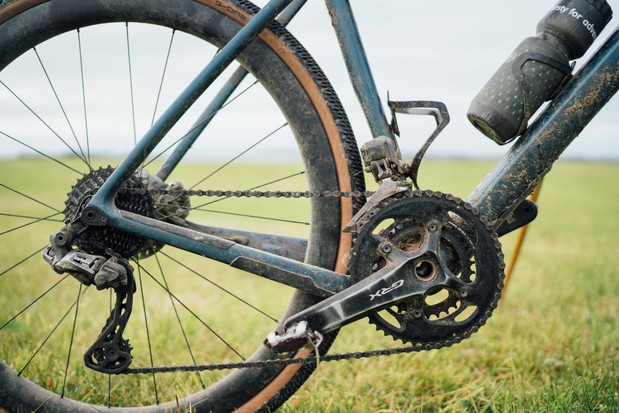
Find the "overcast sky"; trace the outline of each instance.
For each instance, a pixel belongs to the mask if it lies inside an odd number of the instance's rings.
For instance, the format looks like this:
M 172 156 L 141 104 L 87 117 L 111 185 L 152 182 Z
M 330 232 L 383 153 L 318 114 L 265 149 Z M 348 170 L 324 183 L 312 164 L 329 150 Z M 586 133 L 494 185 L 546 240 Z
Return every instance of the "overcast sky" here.
M 465 1 L 447 0 L 387 0 L 383 1 L 353 0 L 352 5 L 381 96 L 385 102 L 389 91 L 392 100 L 437 100 L 445 102 L 451 114 L 451 123 L 429 152 L 429 156 L 489 156 L 500 155 L 507 148 L 498 146 L 475 130 L 466 119 L 466 111 L 472 99 L 512 51 L 524 38 L 535 35 L 536 24 L 557 2 L 546 0 L 520 0 L 516 1 L 480 0 Z M 343 68 L 324 3 L 318 0 L 309 1 L 299 17 L 290 25 L 290 29 L 309 50 L 335 85 L 351 119 L 359 141 L 363 142 L 370 137 Z M 619 159 L 619 139 L 617 115 L 619 111 L 619 98 L 614 98 L 566 152 L 564 156 L 594 158 L 598 157 Z M 432 122 L 405 120 L 402 115 L 399 119 L 402 132 L 402 145 L 412 145 L 412 151 L 431 133 Z M 617 26 L 618 19 L 614 17 L 590 50 L 594 51 Z M 619 12 L 619 0 L 611 0 L 609 5 Z
M 351 0 L 381 98 L 386 105 L 388 92 L 392 100 L 436 100 L 444 102 L 450 111 L 451 123 L 430 149 L 427 156 L 440 157 L 498 157 L 507 150 L 485 137 L 469 124 L 466 114 L 469 104 L 481 88 L 523 39 L 535 34 L 537 22 L 555 5 L 555 1 L 545 0 L 424 0 Z M 103 137 L 101 144 L 104 150 L 116 148 L 115 142 L 131 136 L 142 136 L 148 128 L 169 40 L 169 31 L 153 31 L 149 28 L 131 28 L 132 69 L 136 73 L 134 81 L 136 100 L 136 105 L 148 118 L 139 119 L 137 132 L 132 134 L 130 102 L 126 84 L 108 79 L 127 72 L 125 25 L 112 25 L 111 30 L 90 28 L 81 32 L 87 78 L 88 121 L 92 131 L 100 130 Z M 371 137 L 347 76 L 324 1 L 310 0 L 288 28 L 315 58 L 333 84 L 349 116 L 360 146 Z M 76 36 L 72 33 L 49 42 L 50 46 L 37 48 L 54 83 L 74 85 L 72 97 L 61 95 L 79 136 L 86 135 L 80 120 L 83 114 L 79 54 L 75 53 Z M 565 157 L 597 159 L 619 159 L 619 137 L 617 132 L 619 107 L 619 98 L 614 98 L 566 152 Z M 11 74 L 22 87 L 18 93 L 35 108 L 46 92 L 51 110 L 58 112 L 58 106 L 34 54 L 30 52 L 10 74 L 3 70 L 2 79 Z M 173 50 L 175 56 L 186 56 L 185 60 L 173 59 L 166 77 L 175 84 L 164 90 L 172 101 L 192 77 L 173 74 L 172 65 L 183 71 L 194 70 L 196 74 L 211 57 L 215 50 L 203 50 L 204 43 L 190 39 Z M 251 129 L 251 135 L 242 131 L 232 139 L 201 139 L 196 145 L 205 145 L 191 154 L 220 154 L 220 149 L 213 147 L 219 143 L 230 146 L 233 141 L 245 149 L 244 135 L 254 137 L 254 130 L 262 127 L 271 131 L 280 126 L 262 117 L 263 105 L 250 105 L 244 122 L 234 121 L 237 126 Z M 400 143 L 408 160 L 434 129 L 433 118 L 399 115 L 401 134 Z M 45 137 L 50 131 L 25 108 L 16 103 L 11 93 L 0 88 L 0 98 L 13 103 L 23 113 L 3 112 L 4 121 L 13 119 L 19 129 L 12 129 L 3 122 L 4 132 L 21 136 Z M 23 145 L 4 139 L 1 154 L 30 153 Z M 36 147 L 47 152 L 67 150 L 54 139 L 47 139 Z M 591 52 L 614 30 L 619 19 L 615 18 L 599 37 Z M 203 107 L 198 103 L 196 116 L 188 116 L 189 124 L 177 127 L 184 134 Z M 118 95 L 126 99 L 110 102 L 108 97 L 115 89 L 122 88 Z M 62 135 L 67 132 L 62 116 L 56 116 L 61 125 L 53 125 Z M 231 136 L 230 123 L 222 119 L 223 130 Z M 91 114 L 102 112 L 99 126 Z M 619 0 L 610 0 L 611 5 L 619 11 Z M 67 49 L 66 60 L 57 56 Z M 93 54 L 101 55 L 99 60 L 89 60 Z M 110 133 L 110 119 L 113 119 L 114 133 Z M 213 121 L 214 132 L 211 137 L 219 136 Z M 167 105 L 161 104 L 159 114 Z M 145 70 L 139 71 L 139 61 Z

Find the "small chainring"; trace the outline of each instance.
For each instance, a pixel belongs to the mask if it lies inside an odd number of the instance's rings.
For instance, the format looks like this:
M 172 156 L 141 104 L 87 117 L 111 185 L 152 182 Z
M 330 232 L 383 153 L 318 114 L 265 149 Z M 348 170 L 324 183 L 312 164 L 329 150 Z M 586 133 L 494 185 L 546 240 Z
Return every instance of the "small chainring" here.
M 427 349 L 438 348 L 456 343 L 468 337 L 479 329 L 491 315 L 499 300 L 503 286 L 504 270 L 503 256 L 497 235 L 484 222 L 474 208 L 465 202 L 450 195 L 428 191 L 415 191 L 410 194 L 389 198 L 378 205 L 359 232 L 351 254 L 349 269 L 355 282 L 364 279 L 387 265 L 398 265 L 388 261 L 392 256 L 385 254 L 385 249 L 395 248 L 403 252 L 406 257 L 417 257 L 418 262 L 410 275 L 428 283 L 429 287 L 422 295 L 414 296 L 383 309 L 369 313 L 369 319 L 377 328 L 394 339 Z M 449 282 L 437 285 L 435 281 L 439 272 L 447 274 Z M 404 255 L 395 253 L 396 258 Z

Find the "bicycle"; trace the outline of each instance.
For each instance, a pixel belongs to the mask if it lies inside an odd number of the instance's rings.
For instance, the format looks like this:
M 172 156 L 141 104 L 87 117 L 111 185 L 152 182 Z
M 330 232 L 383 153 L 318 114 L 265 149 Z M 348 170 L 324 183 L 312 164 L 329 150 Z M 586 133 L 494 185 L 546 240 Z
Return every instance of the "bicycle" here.
M 327 0 L 342 50 L 374 139 L 362 148 L 364 167 L 380 183 L 376 192 L 366 192 L 363 163 L 346 116 L 331 85 L 311 57 L 284 27 L 305 1 L 273 0 L 260 10 L 247 1 L 47 1 L 11 0 L 0 2 L 0 41 L 4 114 L 0 132 L 10 152 L 31 157 L 7 161 L 0 186 L 9 195 L 2 213 L 15 243 L 38 240 L 40 248 L 26 256 L 12 259 L 0 276 L 15 275 L 10 291 L 34 298 L 30 303 L 8 303 L 0 330 L 13 346 L 26 349 L 12 353 L 15 371 L 0 363 L 0 404 L 5 410 L 75 410 L 104 409 L 114 404 L 117 375 L 154 383 L 155 403 L 147 411 L 188 409 L 193 411 L 274 410 L 289 398 L 323 360 L 428 350 L 455 344 L 475 333 L 489 319 L 500 297 L 504 274 L 499 236 L 534 220 L 535 206 L 525 200 L 561 153 L 617 91 L 617 30 L 572 78 L 567 65 L 540 58 L 562 73 L 550 106 L 530 125 L 522 121 L 507 139 L 476 118 L 477 126 L 502 144 L 521 135 L 505 157 L 467 200 L 417 188 L 417 172 L 425 151 L 450 120 L 441 102 L 389 102 L 393 121 L 387 120 L 363 52 L 348 0 Z M 349 355 L 327 355 L 340 327 L 366 317 L 381 331 L 408 346 Z M 410 163 L 403 161 L 396 141 L 398 116 L 408 113 L 430 114 L 437 122 L 429 141 Z M 234 151 L 217 150 L 226 161 L 205 171 L 183 159 L 206 128 L 217 127 L 226 131 L 225 143 Z M 299 153 L 266 176 L 240 176 L 235 161 L 263 148 L 272 151 L 295 148 Z M 202 390 L 180 399 L 160 403 L 158 391 L 175 383 L 158 373 L 188 371 L 183 378 Z M 109 102 L 91 99 L 114 92 L 117 84 L 91 82 L 84 68 L 97 69 L 107 75 L 125 75 L 124 98 Z M 96 60 L 82 48 L 102 35 L 119 43 L 117 58 Z M 29 383 L 21 374 L 31 368 L 46 369 L 55 366 L 63 383 Z M 193 59 L 173 65 L 177 39 L 187 34 L 201 41 L 190 43 Z M 166 352 L 153 359 L 154 330 L 175 331 Z M 247 219 L 277 215 L 277 235 L 268 235 Z M 60 357 L 46 345 L 64 328 L 68 343 Z M 194 256 L 224 263 L 205 276 Z M 149 116 L 140 117 L 138 91 L 150 94 Z M 226 113 L 237 106 L 247 118 L 257 112 L 261 121 L 240 123 L 238 115 Z M 136 318 L 144 319 L 145 338 L 129 335 Z M 134 50 L 158 54 L 160 61 L 137 62 Z M 208 293 L 194 297 L 191 277 L 202 280 Z M 110 126 L 122 132 L 129 154 L 118 148 L 123 142 L 110 135 Z M 244 107 L 239 98 L 254 93 L 262 102 Z M 147 304 L 163 308 L 154 323 L 148 317 Z M 51 301 L 41 316 L 31 317 L 30 309 Z M 224 319 L 213 319 L 207 309 L 219 304 Z M 222 338 L 221 327 L 249 326 Z M 88 349 L 76 368 L 77 342 Z M 18 275 L 37 272 L 35 282 L 20 282 Z M 9 334 L 17 322 L 27 322 L 29 330 Z M 34 106 L 44 90 L 53 104 Z M 178 355 L 186 364 L 166 366 L 169 357 Z M 180 79 L 182 85 L 166 90 L 166 79 Z M 260 136 L 249 143 L 237 138 L 251 132 Z M 112 123 L 105 106 L 119 106 Z M 99 373 L 71 382 L 72 377 L 84 375 L 87 368 Z M 92 115 L 97 109 L 106 116 L 95 125 Z M 74 88 L 75 96 L 56 87 L 62 83 Z M 165 46 L 148 51 L 142 40 Z M 74 49 L 58 62 L 50 55 Z M 64 397 L 71 392 L 83 398 L 82 403 Z M 146 282 L 157 289 L 145 299 Z M 172 102 L 161 115 L 162 100 Z M 274 118 L 262 114 L 266 110 L 279 112 Z M 37 68 L 41 84 L 29 73 Z M 227 67 L 237 59 L 243 68 Z M 84 124 L 72 123 L 77 113 Z M 132 303 L 136 294 L 143 308 Z M 97 396 L 84 389 L 102 390 Z M 133 349 L 149 349 L 138 356 Z M 179 297 L 182 288 L 190 299 Z M 186 89 L 185 79 L 195 79 Z

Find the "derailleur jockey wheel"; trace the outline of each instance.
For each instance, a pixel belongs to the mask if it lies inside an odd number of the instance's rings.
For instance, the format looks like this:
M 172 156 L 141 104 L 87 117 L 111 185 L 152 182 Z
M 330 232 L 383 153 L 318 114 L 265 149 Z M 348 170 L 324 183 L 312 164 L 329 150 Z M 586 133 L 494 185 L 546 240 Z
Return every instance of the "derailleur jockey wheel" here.
M 427 349 L 438 348 L 456 343 L 468 337 L 484 325 L 496 307 L 503 287 L 504 273 L 503 255 L 497 235 L 484 222 L 474 208 L 465 202 L 450 195 L 427 191 L 415 191 L 408 195 L 385 200 L 372 212 L 359 231 L 355 245 L 352 250 L 349 268 L 355 283 L 390 265 L 397 265 L 401 261 L 414 259 L 415 263 L 407 277 L 416 277 L 416 281 L 428 284 L 426 292 L 395 303 L 386 308 L 369 312 L 369 319 L 377 328 L 394 339 Z

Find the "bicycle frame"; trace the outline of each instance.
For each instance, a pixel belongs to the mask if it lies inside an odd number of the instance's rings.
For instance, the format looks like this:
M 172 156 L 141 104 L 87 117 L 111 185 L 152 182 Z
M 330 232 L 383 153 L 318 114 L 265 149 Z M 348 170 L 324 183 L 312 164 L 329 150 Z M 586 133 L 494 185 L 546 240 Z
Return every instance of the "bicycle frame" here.
M 306 0 L 271 0 L 213 59 L 153 126 L 92 199 L 86 212 L 92 225 L 107 225 L 177 247 L 314 294 L 326 297 L 343 290 L 349 286 L 349 278 L 335 272 L 304 264 L 299 260 L 240 245 L 222 238 L 195 230 L 183 228 L 117 209 L 112 200 L 124 181 L 131 177 L 173 125 L 248 44 L 258 36 L 265 26 L 286 8 L 293 14 L 304 4 Z M 619 89 L 619 28 L 617 28 L 593 57 L 574 77 L 537 120 L 513 146 L 486 179 L 473 191 L 468 200 L 493 227 L 497 228 L 532 190 L 550 169 L 559 156 L 597 113 Z M 392 135 L 377 92 L 350 5 L 348 0 L 326 0 L 353 86 L 374 137 Z M 179 147 L 157 175 L 165 178 L 186 152 L 201 130 L 198 126 Z M 214 107 L 223 103 L 226 91 L 222 93 L 223 102 L 213 102 Z M 217 109 L 210 108 L 204 113 L 214 113 Z

